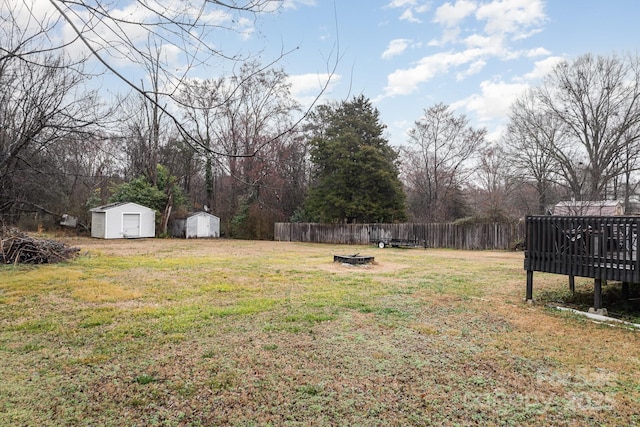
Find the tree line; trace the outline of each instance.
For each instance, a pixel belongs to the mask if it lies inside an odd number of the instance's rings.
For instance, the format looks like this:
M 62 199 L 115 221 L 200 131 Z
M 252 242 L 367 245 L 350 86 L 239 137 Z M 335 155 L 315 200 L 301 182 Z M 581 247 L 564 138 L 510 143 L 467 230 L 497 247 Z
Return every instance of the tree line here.
M 265 65 L 255 58 L 230 58 L 219 51 L 209 51 L 210 57 L 234 61 L 233 72 L 205 79 L 169 76 L 163 48 L 151 39 L 130 53 L 145 72 L 143 83 L 130 84 L 130 93 L 106 100 L 91 87 L 85 58 L 75 59 L 44 42 L 55 23 L 41 21 L 31 33 L 20 23 L 18 6 L 10 6 L 14 17 L 0 32 L 0 217 L 1 221 L 26 227 L 56 223 L 62 214 L 76 215 L 85 226 L 90 220 L 88 209 L 109 202 L 136 201 L 157 210 L 159 233 L 166 232 L 170 218 L 205 209 L 220 217 L 225 235 L 242 238 L 271 238 L 275 222 L 331 222 L 338 223 L 393 222 L 513 221 L 527 214 L 543 213 L 555 202 L 568 199 L 585 200 L 620 199 L 630 206 L 638 186 L 640 63 L 637 55 L 583 56 L 559 63 L 540 83 L 519 97 L 512 107 L 507 127 L 500 141 L 488 141 L 486 129 L 472 127 L 468 118 L 441 102 L 425 108 L 408 133 L 403 147 L 390 145 L 379 112 L 366 96 L 316 105 L 307 112 L 292 98 L 286 72 L 276 65 Z M 185 20 L 164 21 L 165 31 L 191 28 Z M 253 12 L 267 8 L 267 1 L 247 3 L 240 11 Z M 88 55 L 99 55 L 115 45 L 89 50 Z M 237 6 L 216 2 L 217 7 L 238 11 Z M 104 61 L 109 71 L 119 75 L 112 62 Z M 72 8 L 88 4 L 57 2 Z M 81 31 L 77 36 L 89 41 L 91 35 Z

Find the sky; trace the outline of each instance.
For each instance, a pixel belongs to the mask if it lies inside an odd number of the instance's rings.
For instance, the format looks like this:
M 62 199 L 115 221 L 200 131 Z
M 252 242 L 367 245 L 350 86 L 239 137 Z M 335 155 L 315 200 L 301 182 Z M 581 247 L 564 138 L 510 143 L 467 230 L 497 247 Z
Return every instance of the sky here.
M 284 7 L 274 14 L 262 16 L 255 30 L 243 43 L 264 50 L 264 58 L 297 46 L 295 51 L 281 60 L 280 64 L 290 76 L 294 96 L 302 102 L 308 102 L 318 91 L 319 76 L 333 67 L 338 56 L 337 68 L 325 98 L 341 100 L 362 94 L 373 101 L 387 130 L 387 136 L 394 145 L 406 144 L 406 131 L 423 115 L 424 110 L 438 103 L 450 105 L 457 114 L 465 114 L 473 127 L 486 127 L 489 140 L 497 141 L 506 124 L 510 105 L 515 98 L 529 87 L 540 84 L 540 79 L 559 61 L 572 60 L 583 54 L 605 55 L 637 53 L 640 33 L 637 19 L 640 15 L 640 0 L 460 0 L 456 1 L 398 0 L 287 0 Z
M 277 10 L 255 15 L 233 15 L 212 6 L 197 19 L 222 28 L 234 27 L 235 31 L 211 31 L 209 42 L 227 53 L 256 54 L 262 63 L 269 63 L 285 52 L 289 52 L 275 63 L 289 75 L 293 96 L 305 106 L 317 96 L 330 71 L 332 76 L 323 100 L 346 100 L 362 95 L 372 100 L 387 128 L 386 136 L 395 147 L 407 143 L 407 132 L 429 107 L 443 102 L 459 114 L 465 114 L 474 128 L 487 128 L 489 141 L 498 141 L 507 122 L 510 104 L 528 88 L 540 84 L 540 79 L 562 60 L 570 61 L 583 54 L 606 55 L 637 54 L 640 38 L 640 0 L 283 0 Z M 75 3 L 61 0 L 0 0 L 0 19 L 10 11 L 18 20 L 20 28 L 32 27 L 37 32 L 40 24 L 58 16 L 60 6 L 79 28 L 94 28 L 105 41 L 115 34 L 141 43 L 148 41 L 140 26 L 122 24 L 109 29 L 103 20 L 69 9 Z M 121 19 L 151 19 L 143 3 L 158 4 L 197 15 L 202 0 L 112 0 L 97 3 Z M 129 60 L 125 51 L 111 50 L 110 64 L 131 81 L 141 82 L 140 69 L 134 70 L 135 61 Z M 179 40 L 168 37 L 162 47 L 171 64 L 179 73 L 185 56 Z M 222 61 L 191 70 L 193 77 L 205 78 L 224 71 Z M 60 40 L 69 41 L 76 37 L 67 20 L 66 24 L 57 24 Z M 122 89 L 122 83 L 112 78 L 101 86 L 112 92 Z M 80 53 L 84 46 L 78 40 L 70 44 L 70 51 Z M 47 31 L 47 39 L 55 39 L 54 31 Z

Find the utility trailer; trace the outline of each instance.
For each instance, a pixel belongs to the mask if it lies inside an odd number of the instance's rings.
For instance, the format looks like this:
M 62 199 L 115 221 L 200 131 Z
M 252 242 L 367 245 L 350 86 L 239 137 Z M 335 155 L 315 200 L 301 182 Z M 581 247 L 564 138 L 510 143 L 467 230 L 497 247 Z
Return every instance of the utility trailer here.
M 422 247 L 426 247 L 425 241 L 418 239 L 418 236 L 413 228 L 399 227 L 393 225 L 389 226 L 385 226 L 377 224 L 372 224 L 369 229 L 369 242 L 376 245 L 380 248 L 391 247 L 401 247 L 405 248 Z
M 375 244 L 380 248 L 391 247 L 401 247 L 406 248 L 421 247 L 425 247 L 424 242 L 420 243 L 417 239 L 406 239 L 388 238 L 380 237 L 382 238 L 372 239 L 371 238 L 370 243 Z

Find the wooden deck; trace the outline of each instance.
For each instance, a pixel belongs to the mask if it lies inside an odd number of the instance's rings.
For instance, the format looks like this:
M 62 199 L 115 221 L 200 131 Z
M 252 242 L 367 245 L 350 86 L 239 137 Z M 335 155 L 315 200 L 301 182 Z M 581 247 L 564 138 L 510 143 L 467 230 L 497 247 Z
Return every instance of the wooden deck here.
M 526 296 L 527 300 L 533 300 L 533 271 L 568 275 L 572 287 L 574 277 L 594 278 L 594 310 L 602 309 L 601 288 L 603 283 L 609 280 L 623 282 L 623 286 L 628 287 L 628 283 L 640 283 L 640 259 L 638 255 L 637 239 L 640 221 L 640 217 L 622 216 L 527 216 L 526 221 L 526 236 L 524 268 L 527 272 L 527 283 Z

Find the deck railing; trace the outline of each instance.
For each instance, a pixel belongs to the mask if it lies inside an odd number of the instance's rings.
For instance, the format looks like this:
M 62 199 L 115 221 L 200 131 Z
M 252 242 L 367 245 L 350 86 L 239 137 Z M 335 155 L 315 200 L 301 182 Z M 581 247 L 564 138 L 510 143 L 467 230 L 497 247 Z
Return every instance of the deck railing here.
M 526 245 L 524 267 L 527 272 L 527 299 L 532 299 L 532 273 L 536 271 L 568 275 L 572 280 L 573 276 L 595 278 L 595 307 L 599 308 L 599 289 L 602 281 L 610 280 L 628 283 L 640 283 L 640 261 L 637 242 L 640 217 L 622 216 L 601 216 L 597 217 L 581 216 L 528 216 L 526 220 Z

